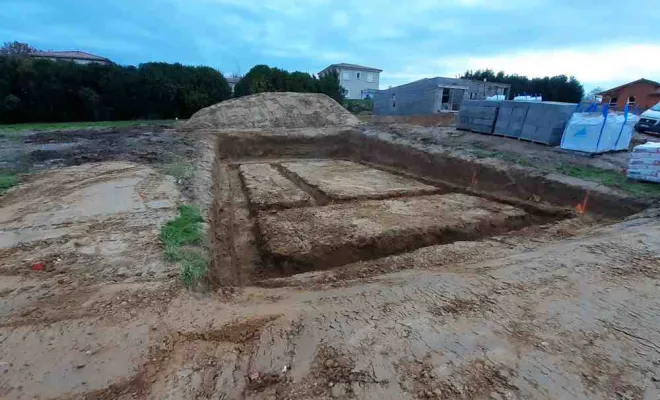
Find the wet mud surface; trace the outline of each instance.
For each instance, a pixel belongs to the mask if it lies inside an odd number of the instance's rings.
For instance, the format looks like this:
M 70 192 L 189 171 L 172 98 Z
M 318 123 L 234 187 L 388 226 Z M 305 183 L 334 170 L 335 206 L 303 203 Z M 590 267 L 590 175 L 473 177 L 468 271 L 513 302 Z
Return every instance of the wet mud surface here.
M 262 132 L 258 135 L 164 131 L 115 132 L 89 139 L 90 134 L 42 135 L 21 144 L 29 155 L 33 146 L 71 144 L 83 147 L 56 150 L 58 157 L 31 164 L 32 176 L 0 200 L 0 348 L 0 397 L 11 399 L 487 399 L 647 399 L 660 395 L 660 224 L 655 209 L 631 216 L 644 207 L 611 193 L 590 194 L 594 212 L 576 213 L 575 207 L 588 189 L 575 184 L 538 177 L 517 167 L 469 163 L 455 154 L 426 153 L 414 145 L 351 132 Z M 158 230 L 184 202 L 198 205 L 206 214 L 211 266 L 208 284 L 187 291 L 179 281 L 177 266 L 163 260 Z M 194 163 L 194 176 L 182 179 L 164 174 L 163 166 L 174 161 Z M 38 260 L 45 268 L 32 269 Z

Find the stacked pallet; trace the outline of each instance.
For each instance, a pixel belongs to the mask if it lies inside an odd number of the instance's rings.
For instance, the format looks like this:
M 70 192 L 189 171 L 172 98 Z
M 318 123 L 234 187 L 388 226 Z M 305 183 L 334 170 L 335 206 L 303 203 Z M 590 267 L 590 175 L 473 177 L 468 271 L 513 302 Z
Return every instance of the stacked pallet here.
M 498 113 L 499 105 L 503 102 L 499 101 L 477 100 L 466 100 L 462 102 L 457 121 L 457 129 L 468 130 L 481 133 L 492 134 L 493 132 Z
M 524 124 L 519 138 L 556 147 L 560 144 L 565 127 L 567 123 L 576 109 L 577 104 L 556 102 L 528 102 L 529 108 L 526 115 Z
M 495 134 L 514 138 L 518 138 L 521 136 L 526 117 L 530 106 L 530 102 L 514 101 L 503 101 L 500 106 L 497 119 L 494 130 Z
M 652 142 L 645 143 L 634 147 L 631 153 L 627 173 L 628 178 L 645 181 L 660 183 L 660 143 Z

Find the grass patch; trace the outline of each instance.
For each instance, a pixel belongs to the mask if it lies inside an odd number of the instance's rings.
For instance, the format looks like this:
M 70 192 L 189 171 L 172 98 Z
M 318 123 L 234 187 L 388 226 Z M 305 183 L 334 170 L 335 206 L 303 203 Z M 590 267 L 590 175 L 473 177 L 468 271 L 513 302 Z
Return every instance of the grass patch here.
M 197 246 L 202 244 L 203 236 L 201 225 L 203 219 L 200 213 L 196 208 L 186 205 L 182 205 L 179 209 L 179 216 L 166 224 L 161 228 L 160 239 L 163 243 L 165 247 L 164 252 L 164 256 L 167 261 L 180 263 L 180 275 L 186 287 L 189 287 L 206 276 L 208 269 L 208 260 L 198 251 L 186 246 Z
M 359 114 L 363 112 L 369 112 L 373 111 L 373 100 L 367 99 L 360 100 L 356 99 L 345 99 L 343 103 L 344 107 L 350 112 L 354 114 Z
M 13 174 L 0 173 L 0 194 L 2 194 L 9 190 L 11 188 L 19 184 L 19 180 L 17 175 Z
M 173 120 L 134 120 L 130 121 L 107 121 L 85 122 L 42 123 L 34 123 L 12 124 L 0 125 L 0 135 L 5 136 L 9 136 L 24 131 L 58 131 L 90 129 L 117 128 L 162 125 L 171 125 L 176 122 Z
M 183 259 L 181 260 L 180 275 L 186 287 L 189 288 L 196 282 L 206 277 L 208 270 L 208 260 L 202 255 L 197 252 L 188 250 L 183 253 Z
M 178 162 L 173 162 L 175 163 L 170 163 L 163 166 L 163 172 L 168 175 L 170 175 L 178 179 L 187 179 L 192 178 L 194 171 L 194 167 L 191 165 Z
M 598 183 L 607 186 L 619 189 L 631 195 L 645 197 L 656 197 L 660 196 L 660 184 L 642 182 L 633 180 L 629 180 L 625 174 L 619 171 L 602 169 L 597 167 L 573 165 L 561 165 L 557 167 L 536 165 L 530 160 L 515 153 L 509 153 L 477 147 L 462 150 L 477 158 L 490 158 L 499 159 L 510 163 L 528 167 L 533 167 L 542 171 L 549 172 L 557 172 L 569 176 Z
M 629 180 L 625 174 L 621 172 L 610 170 L 606 170 L 594 167 L 586 166 L 579 166 L 563 165 L 557 168 L 558 172 L 565 175 L 595 182 L 608 186 L 620 189 L 630 194 L 640 196 L 660 196 L 660 184 L 648 183 L 631 180 Z

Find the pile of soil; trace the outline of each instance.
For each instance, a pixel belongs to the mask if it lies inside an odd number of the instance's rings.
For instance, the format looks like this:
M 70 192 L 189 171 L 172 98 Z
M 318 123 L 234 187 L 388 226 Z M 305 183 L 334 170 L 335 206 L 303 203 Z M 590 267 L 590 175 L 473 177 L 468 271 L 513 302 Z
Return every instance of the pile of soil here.
M 323 94 L 279 92 L 277 93 L 262 93 L 230 100 L 202 109 L 193 115 L 184 125 L 184 129 L 243 129 L 260 128 L 264 129 L 275 128 L 340 127 L 348 127 L 357 125 L 359 120 L 331 98 Z

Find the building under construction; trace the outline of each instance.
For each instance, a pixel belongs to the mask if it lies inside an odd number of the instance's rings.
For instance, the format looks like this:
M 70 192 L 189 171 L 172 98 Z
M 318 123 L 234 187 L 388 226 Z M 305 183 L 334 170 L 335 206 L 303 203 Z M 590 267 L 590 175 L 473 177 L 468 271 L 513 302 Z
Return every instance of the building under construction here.
M 510 95 L 510 85 L 501 83 L 450 78 L 437 77 L 433 78 L 427 78 L 385 90 L 380 90 L 375 93 L 374 100 L 374 114 L 379 115 L 425 115 L 447 111 L 458 111 L 463 100 L 484 100 L 488 97 L 497 95 L 505 96 L 501 99 L 508 99 Z

